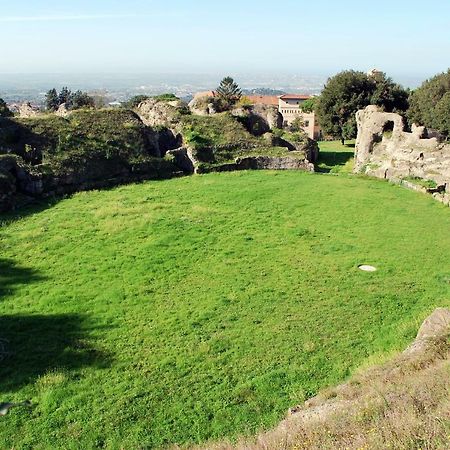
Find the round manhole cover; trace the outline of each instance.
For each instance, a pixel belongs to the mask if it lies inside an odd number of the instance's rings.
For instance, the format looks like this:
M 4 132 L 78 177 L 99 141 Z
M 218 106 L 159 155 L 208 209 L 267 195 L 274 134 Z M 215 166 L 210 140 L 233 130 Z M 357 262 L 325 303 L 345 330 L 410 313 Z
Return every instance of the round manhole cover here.
M 363 271 L 368 272 L 374 272 L 378 269 L 377 268 L 371 265 L 367 265 L 366 264 L 362 265 L 359 265 L 358 268 Z

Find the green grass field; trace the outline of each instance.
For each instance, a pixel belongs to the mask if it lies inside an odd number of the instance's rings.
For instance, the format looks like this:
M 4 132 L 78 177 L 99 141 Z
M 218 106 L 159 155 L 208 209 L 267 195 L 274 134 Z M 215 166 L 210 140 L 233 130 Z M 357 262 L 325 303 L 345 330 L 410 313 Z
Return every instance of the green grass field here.
M 354 149 L 355 144 L 354 139 L 350 141 L 346 141 L 345 145 L 343 145 L 337 141 L 323 141 L 319 142 L 319 146 L 320 150 L 319 159 L 316 170 L 320 173 L 331 173 L 335 174 L 342 173 L 351 173 L 353 169 Z
M 14 215 L 1 216 L 0 241 L 0 339 L 8 339 L 0 366 L 1 401 L 32 399 L 33 409 L 16 408 L 0 420 L 1 448 L 75 449 L 82 448 L 154 448 L 174 443 L 185 444 L 251 433 L 276 424 L 290 407 L 315 394 L 321 388 L 343 381 L 354 369 L 403 349 L 413 338 L 422 319 L 438 306 L 450 306 L 450 211 L 431 198 L 382 181 L 357 177 L 288 172 L 257 171 L 213 174 L 124 186 L 109 190 L 80 193 L 51 205 L 37 206 Z M 356 267 L 364 262 L 379 267 L 376 273 L 363 273 Z

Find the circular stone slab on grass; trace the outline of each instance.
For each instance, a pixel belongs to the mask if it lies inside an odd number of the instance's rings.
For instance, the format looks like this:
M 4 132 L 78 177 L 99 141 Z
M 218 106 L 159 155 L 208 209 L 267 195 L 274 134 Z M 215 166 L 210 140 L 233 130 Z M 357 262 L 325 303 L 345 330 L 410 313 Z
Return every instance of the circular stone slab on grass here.
M 370 272 L 374 272 L 378 269 L 376 267 L 369 265 L 359 265 L 358 268 L 363 271 Z

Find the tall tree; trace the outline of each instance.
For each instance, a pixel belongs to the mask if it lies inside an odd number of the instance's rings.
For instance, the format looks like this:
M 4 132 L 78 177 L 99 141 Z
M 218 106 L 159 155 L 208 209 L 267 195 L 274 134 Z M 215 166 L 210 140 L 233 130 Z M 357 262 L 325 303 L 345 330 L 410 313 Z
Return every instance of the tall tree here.
M 345 139 L 353 138 L 355 133 L 356 125 L 355 115 L 356 111 L 370 104 L 370 97 L 373 91 L 373 81 L 370 80 L 365 73 L 353 71 L 344 71 L 329 79 L 321 94 L 317 110 L 320 124 L 322 129 L 325 134 L 340 138 L 343 143 Z
M 45 101 L 47 110 L 52 111 L 56 111 L 60 105 L 59 101 L 58 94 L 55 88 L 53 88 L 46 93 Z
M 396 111 L 401 112 L 407 111 L 409 104 L 409 98 L 410 92 L 398 84 L 394 83 L 390 77 L 387 77 L 385 73 L 380 72 L 370 77 L 374 83 L 374 89 L 370 100 L 372 104 L 382 107 L 385 111 L 390 112 Z
M 449 128 L 450 118 L 449 98 L 450 94 L 450 68 L 448 71 L 437 75 L 431 79 L 427 80 L 416 90 L 411 94 L 410 101 L 410 108 L 408 112 L 408 117 L 410 122 L 439 130 L 450 137 L 450 132 Z
M 329 79 L 320 97 L 317 107 L 319 121 L 324 133 L 341 139 L 342 143 L 346 139 L 351 139 L 355 137 L 357 131 L 355 115 L 357 111 L 371 104 L 377 105 L 388 111 L 406 111 L 408 104 L 408 93 L 399 85 L 395 83 L 383 73 L 378 73 L 374 76 L 368 75 L 363 72 L 349 70 L 340 73 Z
M 67 108 L 68 108 L 71 106 L 72 100 L 72 92 L 67 88 L 69 87 L 63 87 L 60 92 L 58 97 L 59 105 L 65 103 Z
M 225 107 L 229 108 L 233 106 L 242 96 L 242 92 L 237 83 L 233 79 L 233 78 L 228 76 L 222 79 L 219 86 L 216 90 L 217 95 L 223 102 Z
M 438 103 L 436 107 L 436 119 L 435 128 L 437 129 L 446 136 L 450 138 L 450 91 L 448 91 L 441 99 Z
M 9 109 L 5 101 L 1 98 L 0 99 L 0 117 L 12 117 L 13 115 L 13 114 Z

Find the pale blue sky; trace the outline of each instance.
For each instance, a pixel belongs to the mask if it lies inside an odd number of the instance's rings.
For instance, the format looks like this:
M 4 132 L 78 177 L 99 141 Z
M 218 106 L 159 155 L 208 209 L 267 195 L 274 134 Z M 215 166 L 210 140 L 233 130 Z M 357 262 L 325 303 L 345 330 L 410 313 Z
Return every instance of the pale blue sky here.
M 376 67 L 394 75 L 429 75 L 445 70 L 450 64 L 450 0 L 378 0 L 374 1 L 352 0 L 239 0 L 216 1 L 196 0 L 0 0 L 0 73 L 47 72 L 110 72 L 247 73 L 258 72 L 271 73 L 330 74 L 345 68 L 366 69 Z

